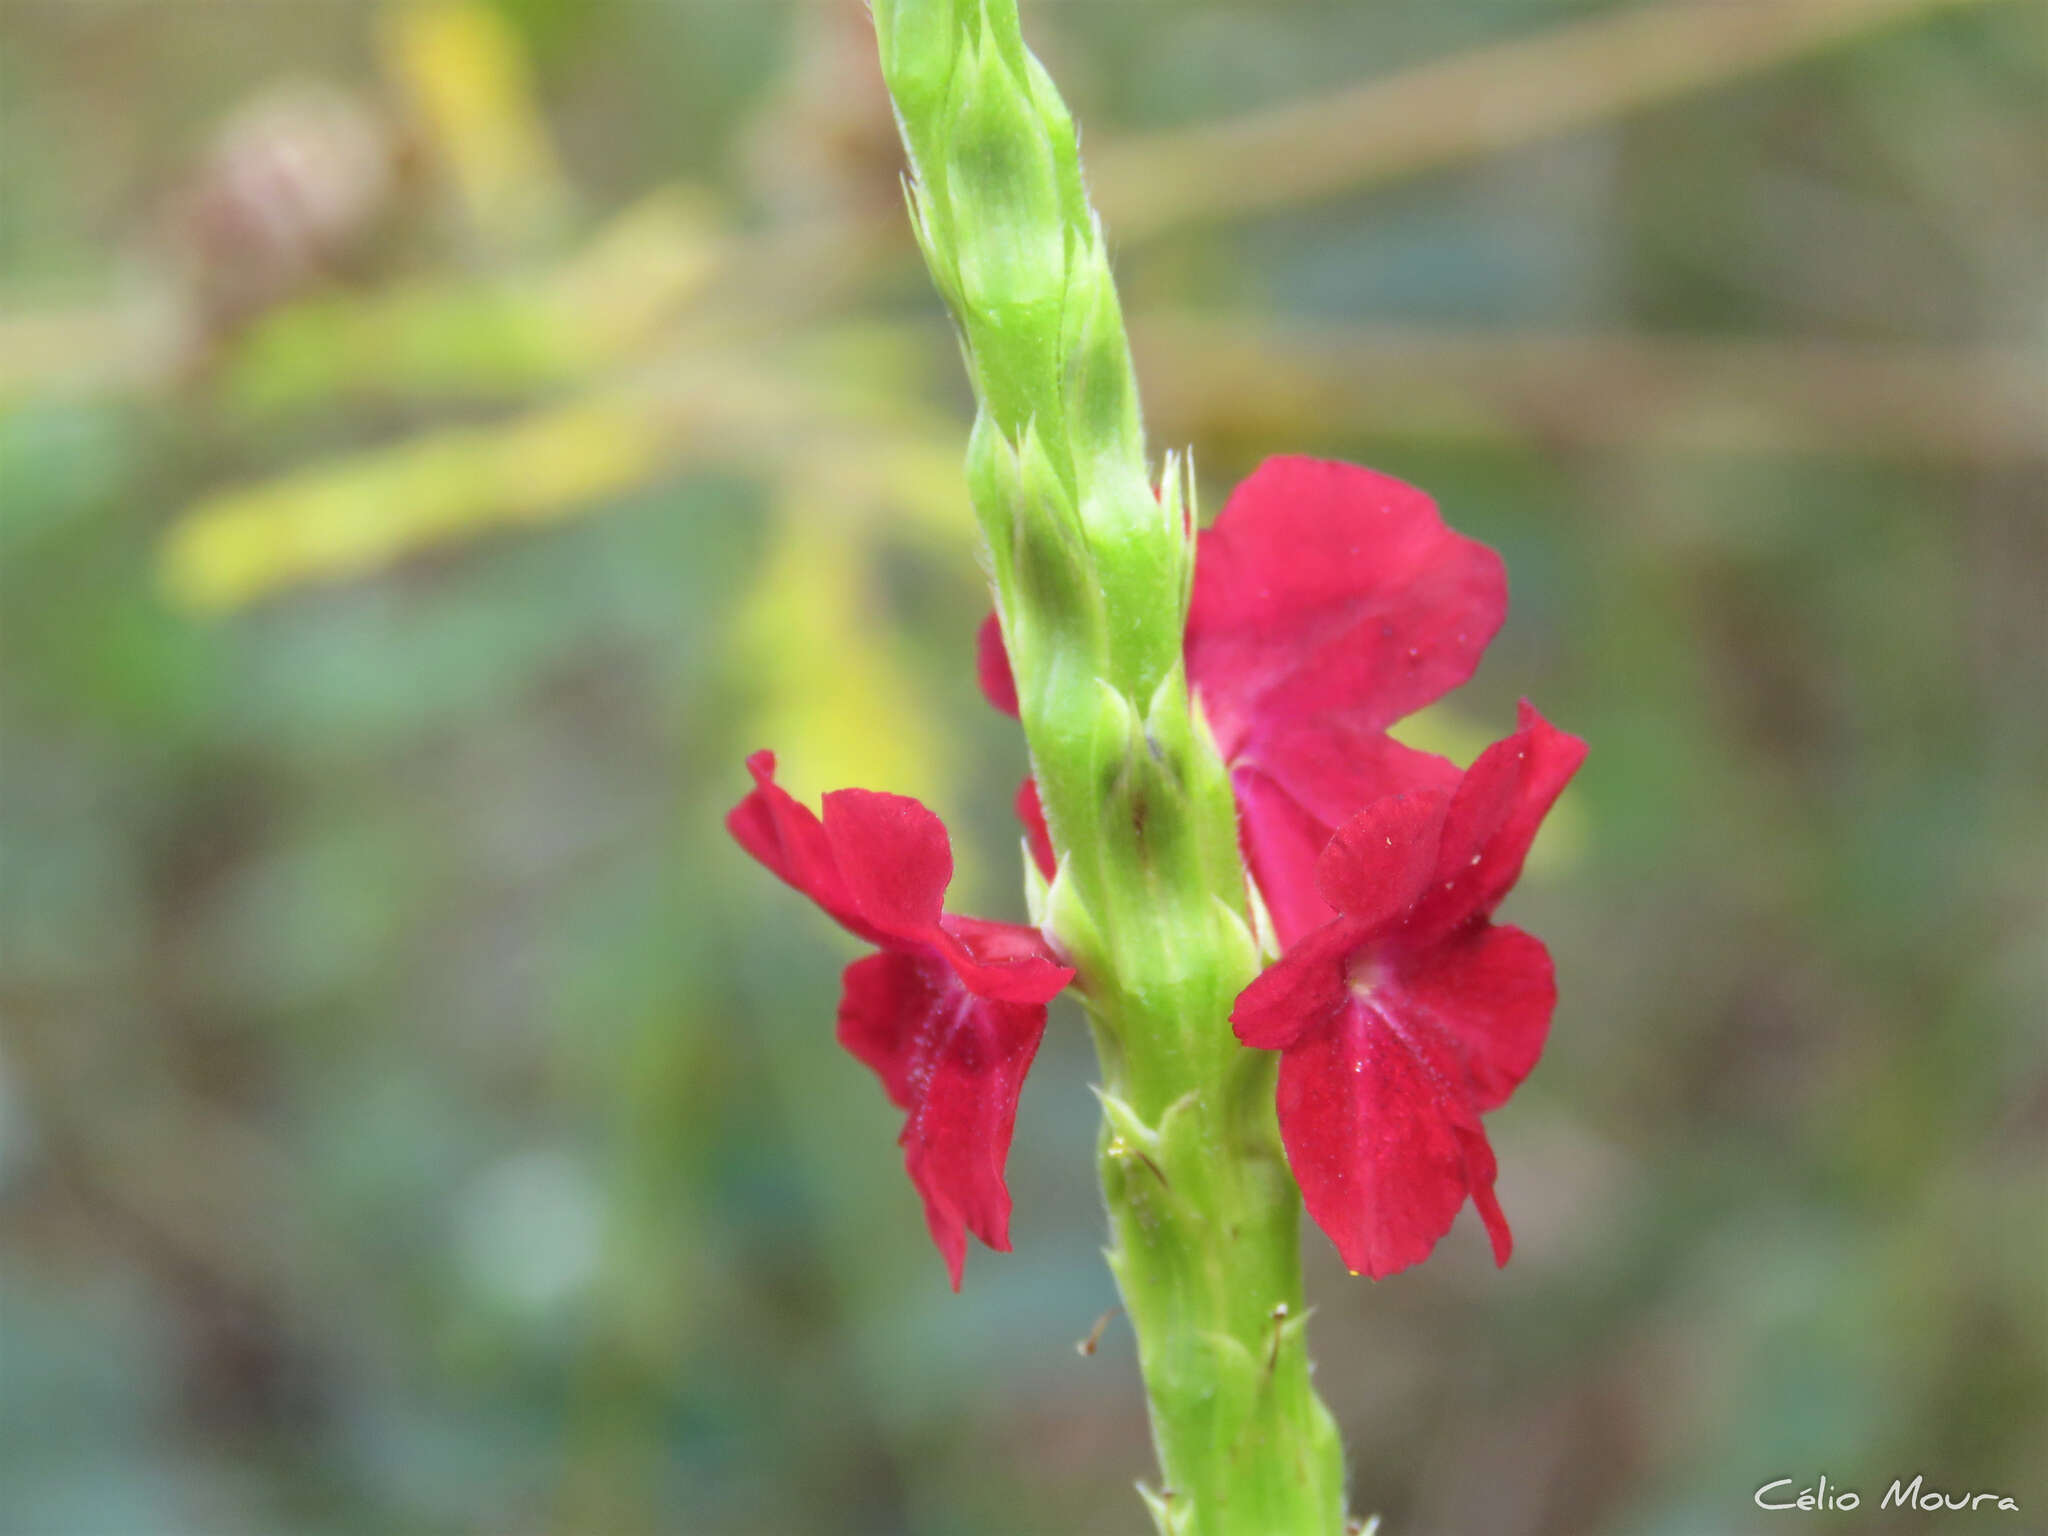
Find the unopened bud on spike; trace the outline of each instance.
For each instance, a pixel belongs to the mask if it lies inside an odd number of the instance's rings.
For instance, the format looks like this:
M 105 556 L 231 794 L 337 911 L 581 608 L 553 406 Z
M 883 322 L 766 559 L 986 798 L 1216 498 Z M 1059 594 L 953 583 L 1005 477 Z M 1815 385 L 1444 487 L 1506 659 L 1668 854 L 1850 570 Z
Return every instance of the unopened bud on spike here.
M 1064 279 L 1064 228 L 1054 149 L 1024 83 L 1004 59 L 987 27 L 954 84 L 944 142 L 946 194 L 950 202 L 968 330 L 980 358 L 1028 374 L 1047 365 L 1035 357 L 1005 358 L 1010 349 L 1049 351 L 1056 343 L 1057 318 Z M 1003 422 L 1012 431 L 1022 426 L 1022 416 Z M 1021 404 L 1022 394 L 1002 404 Z
M 957 39 L 978 7 L 973 0 L 874 0 L 872 7 L 884 72 L 899 115 L 906 121 L 933 113 L 944 100 L 958 52 Z
M 1061 338 L 1067 425 L 1077 460 L 1143 464 L 1143 434 L 1129 346 L 1110 272 L 1098 232 L 1092 230 L 1077 249 L 1069 272 Z

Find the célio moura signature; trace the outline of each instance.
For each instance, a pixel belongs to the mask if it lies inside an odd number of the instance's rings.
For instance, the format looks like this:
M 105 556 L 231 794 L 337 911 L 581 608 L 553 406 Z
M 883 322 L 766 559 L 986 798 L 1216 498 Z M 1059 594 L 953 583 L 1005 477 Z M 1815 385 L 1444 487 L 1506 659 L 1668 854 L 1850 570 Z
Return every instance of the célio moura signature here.
M 2020 1506 L 2013 1497 L 1993 1491 L 1950 1492 L 1925 1486 L 1925 1474 L 1916 1474 L 1910 1481 L 1894 1478 L 1876 1508 L 1927 1511 L 2018 1512 Z M 1833 1485 L 1824 1473 L 1816 1485 L 1795 1489 L 1796 1478 L 1779 1478 L 1758 1488 L 1753 1496 L 1756 1507 L 1768 1511 L 1852 1511 L 1861 1507 L 1863 1499 L 1859 1490 Z

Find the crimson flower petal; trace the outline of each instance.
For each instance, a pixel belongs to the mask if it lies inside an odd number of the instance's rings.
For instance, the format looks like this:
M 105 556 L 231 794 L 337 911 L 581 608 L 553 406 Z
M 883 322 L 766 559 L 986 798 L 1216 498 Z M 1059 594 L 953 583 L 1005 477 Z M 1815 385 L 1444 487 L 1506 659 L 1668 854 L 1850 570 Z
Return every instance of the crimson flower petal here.
M 1201 535 L 1188 633 L 1187 665 L 1226 757 L 1267 729 L 1336 709 L 1364 728 L 1381 729 L 1466 681 L 1506 613 L 1503 565 L 1492 551 L 1447 529 L 1424 492 L 1358 466 L 1304 457 L 1268 458 L 1233 494 L 1213 526 Z
M 861 789 L 842 789 L 825 795 L 823 826 L 844 887 L 856 911 L 877 930 L 897 939 L 921 939 L 936 929 L 953 869 L 949 838 L 938 816 L 913 798 Z
M 1028 776 L 1021 784 L 1014 801 L 1014 811 L 1024 828 L 1028 850 L 1037 868 L 1047 881 L 1053 880 L 1057 873 L 1057 861 L 1043 809 L 1042 800 L 1034 778 Z
M 843 879 L 837 858 L 819 818 L 774 782 L 775 756 L 771 751 L 759 751 L 746 760 L 757 787 L 728 814 L 726 827 L 743 848 L 785 883 L 809 896 L 839 923 L 874 943 L 881 938 L 860 916 Z
M 1361 808 L 1386 795 L 1413 792 L 1450 794 L 1460 780 L 1457 768 L 1446 759 L 1411 749 L 1378 731 L 1370 731 L 1327 717 L 1274 732 L 1269 740 L 1243 753 L 1233 774 L 1247 859 L 1267 906 L 1283 950 L 1334 914 L 1318 887 L 1317 862 L 1337 828 Z
M 1059 961 L 1039 930 L 1021 925 L 948 915 L 941 918 L 939 950 L 964 986 L 977 996 L 1010 1003 L 1043 1003 L 1063 989 L 1076 972 Z
M 1323 1029 L 1349 1002 L 1347 962 L 1366 934 L 1359 925 L 1340 918 L 1316 930 L 1261 973 L 1238 995 L 1230 1019 L 1241 1043 L 1254 1048 L 1287 1051 L 1311 1033 Z
M 977 634 L 977 673 L 980 686 L 989 703 L 999 711 L 1014 717 L 1019 714 L 1019 698 L 1003 639 L 998 615 L 991 613 L 983 622 Z
M 1045 1003 L 1017 1003 L 970 993 L 952 968 L 935 957 L 889 951 L 855 963 L 845 972 L 837 1035 L 844 1046 L 876 1072 L 893 1102 L 908 1112 L 902 1136 L 906 1168 L 924 1203 L 928 1227 L 957 1292 L 964 1268 L 965 1234 L 971 1231 L 993 1250 L 1008 1251 L 1010 1200 L 1003 1174 L 1022 1086 L 1043 1035 Z
M 1333 830 L 1373 801 L 1387 795 L 1433 790 L 1448 797 L 1460 783 L 1462 773 L 1448 758 L 1411 748 L 1376 729 L 1368 729 L 1340 717 L 1326 715 L 1310 721 L 1276 726 L 1236 760 L 1269 776 L 1317 822 Z
M 1325 902 L 1367 931 L 1377 931 L 1407 913 L 1429 886 L 1436 868 L 1439 842 L 1448 800 L 1438 791 L 1391 795 L 1373 802 L 1336 832 L 1318 860 L 1317 887 Z
M 1426 954 L 1404 974 L 1403 986 L 1417 1008 L 1461 1045 L 1472 1085 L 1473 1106 L 1484 1113 L 1500 1106 L 1535 1066 L 1545 1044 L 1556 1000 L 1554 969 L 1546 946 L 1531 934 L 1512 926 L 1483 925 Z
M 1423 1018 L 1408 1015 L 1402 998 L 1379 995 L 1351 1000 L 1327 1027 L 1310 1032 L 1282 1056 L 1276 1097 L 1283 1141 L 1310 1215 L 1334 1241 L 1348 1269 L 1380 1279 L 1427 1258 L 1469 1196 L 1474 1199 L 1488 1228 L 1497 1261 L 1504 1264 L 1512 1242 L 1493 1195 L 1496 1164 L 1478 1117 L 1464 1090 L 1465 1071 L 1457 1045 Z
M 1518 731 L 1487 749 L 1467 771 L 1449 805 L 1440 846 L 1436 888 L 1413 919 L 1419 934 L 1444 932 L 1475 917 L 1488 917 L 1519 877 L 1527 852 L 1547 812 L 1586 757 L 1584 740 L 1553 728 L 1525 699 L 1518 707 Z
M 1308 813 L 1286 790 L 1257 769 L 1235 770 L 1232 780 L 1239 816 L 1240 837 L 1246 862 L 1257 885 L 1283 952 L 1335 915 L 1318 893 L 1315 870 L 1318 858 L 1330 835 L 1330 828 Z
M 843 973 L 836 1035 L 840 1045 L 877 1074 L 889 1099 L 899 1108 L 912 1110 L 918 1102 L 918 1073 L 921 1063 L 905 1043 L 916 1036 L 916 1022 L 929 1016 L 946 989 L 946 974 L 927 957 L 903 951 L 884 951 L 852 963 Z
M 1472 1200 L 1487 1233 L 1496 1267 L 1504 1268 L 1512 1256 L 1514 1239 L 1496 1194 L 1497 1160 L 1482 1131 L 1465 1130 L 1460 1132 L 1465 1145 Z

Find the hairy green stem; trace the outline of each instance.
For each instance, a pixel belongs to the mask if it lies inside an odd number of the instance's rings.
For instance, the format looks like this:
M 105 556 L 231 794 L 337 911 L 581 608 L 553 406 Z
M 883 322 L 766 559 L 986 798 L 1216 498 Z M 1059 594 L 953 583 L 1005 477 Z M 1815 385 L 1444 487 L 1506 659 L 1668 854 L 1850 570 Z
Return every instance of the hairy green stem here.
M 967 469 L 1060 873 L 1033 891 L 1037 912 L 1075 962 L 1103 1069 L 1100 1171 L 1115 1240 L 1109 1257 L 1137 1337 L 1163 1482 L 1146 1497 L 1161 1531 L 1177 1536 L 1335 1536 L 1343 1527 L 1342 1456 L 1334 1424 L 1310 1385 L 1299 1267 L 1299 1197 L 1284 1160 L 1273 1109 L 1274 1056 L 1239 1047 L 1227 1021 L 1233 998 L 1259 969 L 1228 775 L 1190 699 L 1181 657 L 1194 558 L 1187 467 L 1171 457 L 1156 483 L 1146 462 L 1134 372 L 1100 227 L 1086 197 L 1072 122 L 1051 81 L 1023 44 L 1014 0 L 874 0 L 883 67 L 913 168 L 912 214 L 931 272 L 955 319 L 979 406 Z

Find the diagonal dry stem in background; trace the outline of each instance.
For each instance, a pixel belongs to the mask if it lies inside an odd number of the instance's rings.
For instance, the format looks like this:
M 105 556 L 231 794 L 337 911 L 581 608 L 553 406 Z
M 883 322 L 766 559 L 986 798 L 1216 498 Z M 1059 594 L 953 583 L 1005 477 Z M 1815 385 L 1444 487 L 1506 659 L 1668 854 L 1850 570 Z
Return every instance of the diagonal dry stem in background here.
M 1906 20 L 1987 0 L 1670 0 L 1563 25 L 1526 39 L 1487 46 L 1353 87 L 1221 122 L 1114 141 L 1089 157 L 1090 176 L 1118 240 L 1126 243 L 1193 224 L 1224 221 L 1492 155 L 1757 74 Z
M 1551 442 L 1580 447 L 1716 455 L 1809 455 L 1961 463 L 2028 463 L 2048 455 L 2039 424 L 2048 417 L 2048 379 L 2036 354 L 2020 349 L 1923 347 L 1780 337 L 1743 339 L 1614 333 L 1528 333 L 1288 324 L 1261 317 L 1135 316 L 1132 335 L 1155 415 L 1178 437 L 1365 430 L 1376 437 L 1494 442 Z
M 1133 316 L 1132 335 L 1156 419 L 1179 438 L 1346 433 L 1364 425 L 1377 437 L 1717 455 L 1830 455 L 1963 464 L 2038 463 L 2048 451 L 2039 431 L 2048 396 L 2037 358 L 2019 351 L 1866 346 L 1782 338 L 1739 340 L 1612 334 L 1543 334 L 1285 326 L 1263 318 Z M 774 481 L 787 474 L 793 442 L 804 460 L 830 465 L 845 494 L 882 501 L 965 540 L 964 510 L 935 490 L 959 453 L 959 431 L 939 418 L 881 407 L 853 384 L 879 341 L 887 353 L 943 350 L 935 327 L 859 328 L 836 370 L 815 363 L 833 347 L 816 348 L 801 388 L 739 352 L 692 357 L 687 367 L 647 369 L 631 388 L 602 388 L 484 426 L 443 428 L 222 491 L 191 507 L 170 526 L 159 554 L 168 594 L 195 611 L 230 610 L 302 586 L 366 575 L 431 549 L 599 511 L 620 493 L 698 467 L 727 466 Z

